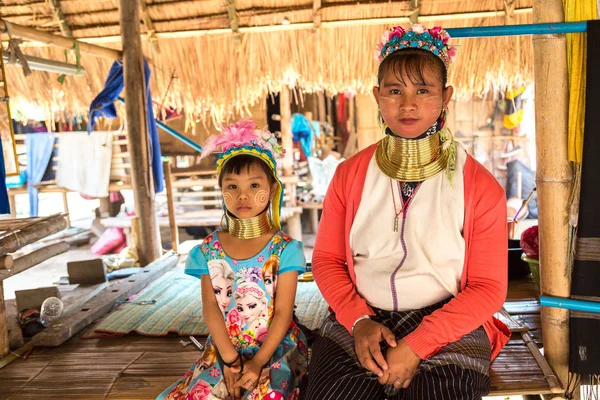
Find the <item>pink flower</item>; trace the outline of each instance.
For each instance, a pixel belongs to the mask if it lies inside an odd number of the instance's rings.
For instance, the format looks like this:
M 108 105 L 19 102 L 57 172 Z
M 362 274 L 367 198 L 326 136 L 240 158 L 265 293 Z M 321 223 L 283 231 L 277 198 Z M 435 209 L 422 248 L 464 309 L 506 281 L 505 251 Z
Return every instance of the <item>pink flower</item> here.
M 279 361 L 277 361 L 270 366 L 274 369 L 280 369 L 281 367 L 281 362 Z
M 281 388 L 285 390 L 287 390 L 287 389 L 289 385 L 287 381 L 282 381 L 280 385 Z
M 211 386 L 206 382 L 200 379 L 193 387 L 191 392 L 187 395 L 190 400 L 206 400 L 210 398 L 212 390 Z
M 412 31 L 416 33 L 417 34 L 425 33 L 426 29 L 423 25 L 419 24 L 414 24 L 412 27 Z
M 219 369 L 215 367 L 214 367 L 209 371 L 209 375 L 214 378 L 216 378 L 220 376 L 221 374 Z
M 262 344 L 266 338 L 267 337 L 268 329 L 267 327 L 260 327 L 256 329 L 256 341 L 260 344 Z
M 231 325 L 241 325 L 242 321 L 241 317 L 240 317 L 238 312 L 237 309 L 233 308 L 227 314 L 227 322 Z
M 284 398 L 283 394 L 280 392 L 272 390 L 270 390 L 264 398 L 264 399 L 275 400 L 283 400 Z
M 456 46 L 450 46 L 448 49 L 448 56 L 451 64 L 452 63 L 453 63 L 457 55 L 458 50 Z
M 248 343 L 249 344 L 253 343 L 254 339 L 253 337 L 245 333 L 244 332 L 243 337 L 244 341 Z
M 450 38 L 450 36 L 445 30 L 441 32 L 442 39 L 442 43 L 445 44 L 447 44 Z
M 306 343 L 302 340 L 300 340 L 298 344 L 298 346 L 302 351 L 306 350 Z
M 233 261 L 232 259 L 232 263 L 235 265 L 238 265 L 238 261 L 234 259 Z
M 393 35 L 391 36 L 395 36 L 399 38 L 403 36 L 405 33 L 404 29 L 402 27 L 398 26 L 396 27 L 395 27 L 393 31 Z
M 215 241 L 213 245 L 216 250 L 220 250 L 221 249 L 221 245 L 219 241 L 217 241 L 219 240 Z
M 260 263 L 264 261 L 264 255 L 263 257 L 262 255 L 258 257 L 258 262 Z
M 442 27 L 438 26 L 435 26 L 430 29 L 429 28 L 429 33 L 430 33 L 432 37 L 437 38 L 440 34 L 441 30 L 442 32 Z

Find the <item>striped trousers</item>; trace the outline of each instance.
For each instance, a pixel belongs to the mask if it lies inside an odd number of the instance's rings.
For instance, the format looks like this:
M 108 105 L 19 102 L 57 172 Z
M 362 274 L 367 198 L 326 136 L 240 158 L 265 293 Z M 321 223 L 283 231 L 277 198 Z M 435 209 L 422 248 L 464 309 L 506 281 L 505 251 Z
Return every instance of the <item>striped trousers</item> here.
M 312 357 L 309 365 L 307 386 L 301 392 L 300 399 L 307 400 L 392 400 L 466 400 L 479 399 L 489 393 L 490 386 L 489 369 L 491 354 L 490 342 L 482 327 L 445 346 L 432 358 L 422 361 L 415 375 L 407 389 L 396 389 L 391 385 L 378 384 L 377 377 L 362 367 L 357 358 L 354 346 L 354 339 L 343 326 L 336 321 L 335 315 L 331 314 L 326 320 L 312 346 Z M 444 302 L 418 310 L 401 312 L 393 312 L 375 309 L 377 315 L 371 319 L 388 327 L 399 339 L 411 332 L 419 325 L 423 318 L 442 306 Z M 382 342 L 382 352 L 386 350 L 385 342 Z

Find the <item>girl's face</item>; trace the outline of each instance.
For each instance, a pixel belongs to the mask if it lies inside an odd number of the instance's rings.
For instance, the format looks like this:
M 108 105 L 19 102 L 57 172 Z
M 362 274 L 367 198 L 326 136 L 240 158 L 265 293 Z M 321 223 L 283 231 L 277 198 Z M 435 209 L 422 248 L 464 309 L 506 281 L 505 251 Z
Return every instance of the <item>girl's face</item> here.
M 422 72 L 423 82 L 413 82 L 407 74 L 401 71 L 397 72 L 389 70 L 384 75 L 379 87 L 373 87 L 373 93 L 384 121 L 394 134 L 406 138 L 415 138 L 427 131 L 439 118 L 443 109 L 447 107 L 453 93 L 453 89 L 450 85 L 444 90 L 439 74 L 432 66 L 426 65 Z
M 256 165 L 252 164 L 249 168 L 244 169 L 238 174 L 231 173 L 224 176 L 222 182 L 222 190 L 225 204 L 229 212 L 238 218 L 242 219 L 255 217 L 263 211 L 273 197 L 277 183 L 270 186 L 268 177 L 263 169 Z
M 261 300 L 257 299 L 251 295 L 247 295 L 240 298 L 237 301 L 236 307 L 239 314 L 243 321 L 249 324 L 256 320 L 261 314 L 265 309 L 265 305 Z
M 276 274 L 275 277 L 270 270 L 269 272 L 265 273 L 264 280 L 265 287 L 268 294 L 273 298 L 273 296 L 276 291 L 277 278 Z
M 220 308 L 223 312 L 227 310 L 231 302 L 233 290 L 232 280 L 227 279 L 220 275 L 218 275 L 212 279 L 214 293 Z

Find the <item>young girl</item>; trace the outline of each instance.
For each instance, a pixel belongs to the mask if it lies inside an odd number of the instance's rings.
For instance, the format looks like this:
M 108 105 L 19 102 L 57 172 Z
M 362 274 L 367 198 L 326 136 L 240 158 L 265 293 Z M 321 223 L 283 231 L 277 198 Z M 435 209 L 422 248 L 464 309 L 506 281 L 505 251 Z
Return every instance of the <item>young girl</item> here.
M 333 311 L 320 330 L 321 334 L 313 343 L 307 390 L 303 394 L 307 400 L 362 399 L 481 399 L 490 389 L 489 364 L 511 335 L 508 329 L 492 316 L 503 306 L 507 288 L 506 205 L 504 192 L 493 176 L 454 141 L 445 123 L 446 111 L 454 90 L 447 83 L 448 69 L 456 53 L 449 36 L 441 27 L 427 28 L 416 23 L 409 29 L 395 27 L 385 32 L 375 52 L 379 62 L 378 85 L 373 90 L 382 120 L 383 139 L 352 157 L 338 167 L 326 195 L 312 260 L 313 274 L 321 292 Z
M 283 197 L 283 187 L 276 175 L 275 156 L 282 156 L 283 151 L 272 134 L 258 129 L 253 121 L 243 120 L 224 129 L 220 136 L 210 138 L 203 152 L 203 156 L 218 148 L 221 152 L 216 164 L 225 206 L 226 228 L 214 232 L 190 252 L 185 273 L 201 278 L 203 313 L 210 335 L 206 343 L 205 356 L 191 366 L 188 372 L 158 397 L 158 399 L 297 399 L 299 383 L 307 368 L 307 346 L 305 337 L 292 319 L 298 274 L 304 272 L 305 262 L 302 243 L 293 240 L 281 231 L 280 210 Z M 271 268 L 272 281 L 277 280 L 277 288 L 265 282 L 262 271 L 265 263 L 275 257 L 280 261 L 278 269 Z M 269 313 L 269 304 L 273 304 L 273 312 Z

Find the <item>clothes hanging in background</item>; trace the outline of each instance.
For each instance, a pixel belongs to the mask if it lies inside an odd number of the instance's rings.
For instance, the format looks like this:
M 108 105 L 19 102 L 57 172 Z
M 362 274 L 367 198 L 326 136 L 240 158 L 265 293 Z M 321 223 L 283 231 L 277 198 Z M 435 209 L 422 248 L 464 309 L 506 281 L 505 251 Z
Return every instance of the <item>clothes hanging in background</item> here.
M 10 205 L 9 205 L 7 189 L 6 184 L 6 174 L 4 162 L 4 158 L 2 145 L 2 141 L 0 139 L 0 214 L 10 214 Z
M 114 119 L 117 115 L 116 108 L 114 103 L 118 98 L 124 87 L 123 65 L 122 61 L 115 61 L 110 70 L 102 91 L 91 103 L 88 119 L 88 133 L 93 131 L 97 116 L 104 116 L 105 118 Z M 150 88 L 150 70 L 145 57 L 144 62 L 147 107 L 147 123 L 151 156 L 151 166 L 153 174 L 155 190 L 156 193 L 164 191 L 164 179 L 159 138 L 152 103 L 152 98 Z
M 110 178 L 112 151 L 112 140 L 113 136 L 111 132 L 95 132 L 89 136 L 79 132 L 61 134 L 59 141 L 59 146 L 57 176 L 57 185 L 90 197 L 100 198 L 109 196 L 108 189 Z
M 304 156 L 302 159 L 305 160 L 313 154 L 311 150 L 314 142 L 313 135 L 313 131 L 311 127 L 311 123 L 304 115 L 297 113 L 292 115 L 291 129 L 293 136 L 293 140 L 294 144 L 300 144 L 300 147 Z
M 43 132 L 39 133 L 30 133 L 26 134 L 25 138 L 27 161 L 27 186 L 28 190 L 30 211 L 29 212 L 30 217 L 38 216 L 38 208 L 39 204 L 37 184 L 41 182 L 45 174 L 51 159 L 54 149 L 55 140 L 56 140 L 54 133 L 48 133 Z
M 600 38 L 600 21 L 587 21 L 588 44 L 586 102 L 580 202 L 574 263 L 573 268 L 571 290 L 571 298 L 598 302 L 600 298 L 600 276 L 597 272 L 600 268 L 600 215 L 597 204 L 600 193 L 600 177 L 597 173 L 600 169 L 600 137 L 597 133 L 600 129 L 600 121 L 597 116 L 600 105 L 600 76 L 596 73 L 600 68 L 600 50 L 596 44 Z M 600 314 L 575 311 L 571 311 L 569 320 L 570 328 L 570 360 L 569 371 L 575 375 L 570 376 L 572 382 L 576 382 L 581 378 L 584 385 L 594 385 L 586 399 L 597 398 L 598 392 L 597 382 L 600 377 L 600 342 L 597 337 L 600 330 Z

